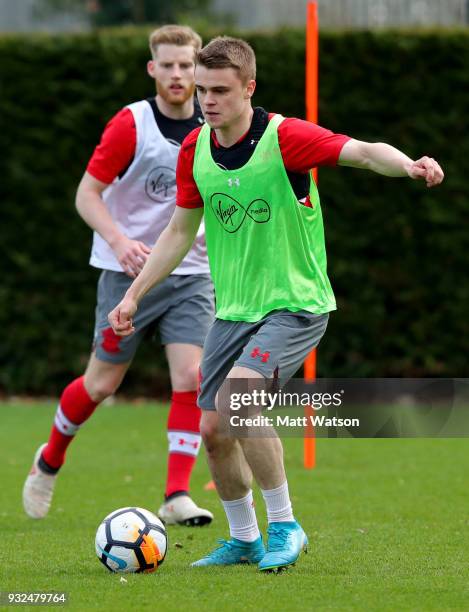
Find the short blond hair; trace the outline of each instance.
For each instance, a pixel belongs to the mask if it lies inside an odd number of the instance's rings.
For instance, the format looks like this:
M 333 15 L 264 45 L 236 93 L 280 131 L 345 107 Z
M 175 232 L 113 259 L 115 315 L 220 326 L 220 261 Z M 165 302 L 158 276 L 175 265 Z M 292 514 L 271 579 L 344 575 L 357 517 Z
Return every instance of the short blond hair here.
M 153 31 L 149 36 L 149 46 L 153 58 L 155 58 L 159 44 L 168 44 L 180 46 L 191 45 L 194 47 L 195 54 L 199 52 L 202 46 L 202 38 L 193 30 L 189 26 L 171 25 L 166 25 Z
M 256 61 L 255 54 L 251 46 L 245 40 L 225 36 L 221 36 L 213 39 L 202 49 L 196 54 L 196 64 L 201 65 L 209 69 L 224 68 L 232 68 L 237 71 L 240 79 L 243 83 L 256 78 Z

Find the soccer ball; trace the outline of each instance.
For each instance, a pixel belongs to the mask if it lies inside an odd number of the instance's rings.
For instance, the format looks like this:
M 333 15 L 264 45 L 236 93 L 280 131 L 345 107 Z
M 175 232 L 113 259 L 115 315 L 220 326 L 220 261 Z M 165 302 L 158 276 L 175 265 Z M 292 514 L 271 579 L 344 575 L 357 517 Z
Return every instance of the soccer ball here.
M 96 534 L 95 543 L 96 554 L 101 562 L 112 572 L 127 573 L 148 573 L 156 571 L 163 562 L 167 551 L 167 535 L 164 525 L 156 515 L 145 509 L 134 507 L 127 507 L 116 510 L 105 517 L 99 526 Z

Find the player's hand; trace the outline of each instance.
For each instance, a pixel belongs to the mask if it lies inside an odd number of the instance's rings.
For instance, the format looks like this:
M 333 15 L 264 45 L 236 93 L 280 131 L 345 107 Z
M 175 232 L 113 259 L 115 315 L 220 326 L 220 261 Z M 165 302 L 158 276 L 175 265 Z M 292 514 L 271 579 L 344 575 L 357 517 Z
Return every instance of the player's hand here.
M 443 181 L 444 175 L 443 171 L 439 164 L 432 158 L 425 156 L 415 161 L 406 168 L 406 170 L 410 178 L 415 179 L 422 179 L 426 181 L 427 187 L 433 187 L 440 184 Z
M 139 273 L 143 267 L 147 258 L 151 251 L 149 247 L 142 242 L 130 239 L 125 236 L 121 236 L 117 242 L 111 245 L 116 256 L 125 273 L 132 278 L 135 278 Z
M 130 336 L 135 330 L 133 323 L 132 318 L 137 310 L 137 303 L 131 298 L 125 296 L 121 302 L 109 313 L 108 320 L 117 336 Z

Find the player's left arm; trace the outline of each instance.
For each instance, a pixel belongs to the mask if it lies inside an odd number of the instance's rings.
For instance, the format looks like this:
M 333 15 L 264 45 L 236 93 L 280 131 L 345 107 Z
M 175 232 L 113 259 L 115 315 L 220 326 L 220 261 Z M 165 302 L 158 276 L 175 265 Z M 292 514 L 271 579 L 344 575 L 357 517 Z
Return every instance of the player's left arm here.
M 391 177 L 407 177 L 425 180 L 427 187 L 433 187 L 443 182 L 444 174 L 442 168 L 433 158 L 425 156 L 415 161 L 396 148 L 386 143 L 372 143 L 351 139 L 344 144 L 338 158 L 338 165 L 371 170 L 379 174 Z

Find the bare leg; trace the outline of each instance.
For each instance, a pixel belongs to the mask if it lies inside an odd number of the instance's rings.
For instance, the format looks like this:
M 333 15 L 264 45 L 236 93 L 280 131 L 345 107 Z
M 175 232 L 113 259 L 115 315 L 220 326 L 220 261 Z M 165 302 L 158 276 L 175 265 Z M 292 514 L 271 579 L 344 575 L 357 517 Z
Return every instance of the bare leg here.
M 196 345 L 179 343 L 172 343 L 165 346 L 166 355 L 169 367 L 172 389 L 178 391 L 192 391 L 197 389 L 198 377 L 198 370 L 202 354 L 202 348 Z
M 244 456 L 241 446 L 237 440 L 223 435 L 218 430 L 218 415 L 216 411 L 204 411 L 202 415 L 201 431 L 207 453 L 208 464 L 219 494 L 222 500 L 227 501 L 235 500 L 245 497 L 251 488 L 252 474 Z
M 268 490 L 278 487 L 286 481 L 286 476 L 283 461 L 283 447 L 274 427 L 270 427 L 269 437 L 245 438 L 240 438 L 239 443 L 247 462 L 251 469 L 255 479 L 261 489 Z M 234 367 L 229 374 L 227 378 L 250 379 L 261 379 L 264 377 L 257 372 L 244 367 Z M 226 409 L 226 407 L 220 407 L 220 409 Z M 263 427 L 264 432 L 267 427 Z
M 116 392 L 120 385 L 131 363 L 129 362 L 118 364 L 106 362 L 99 359 L 92 353 L 84 375 L 84 386 L 89 395 L 94 401 L 99 403 Z

